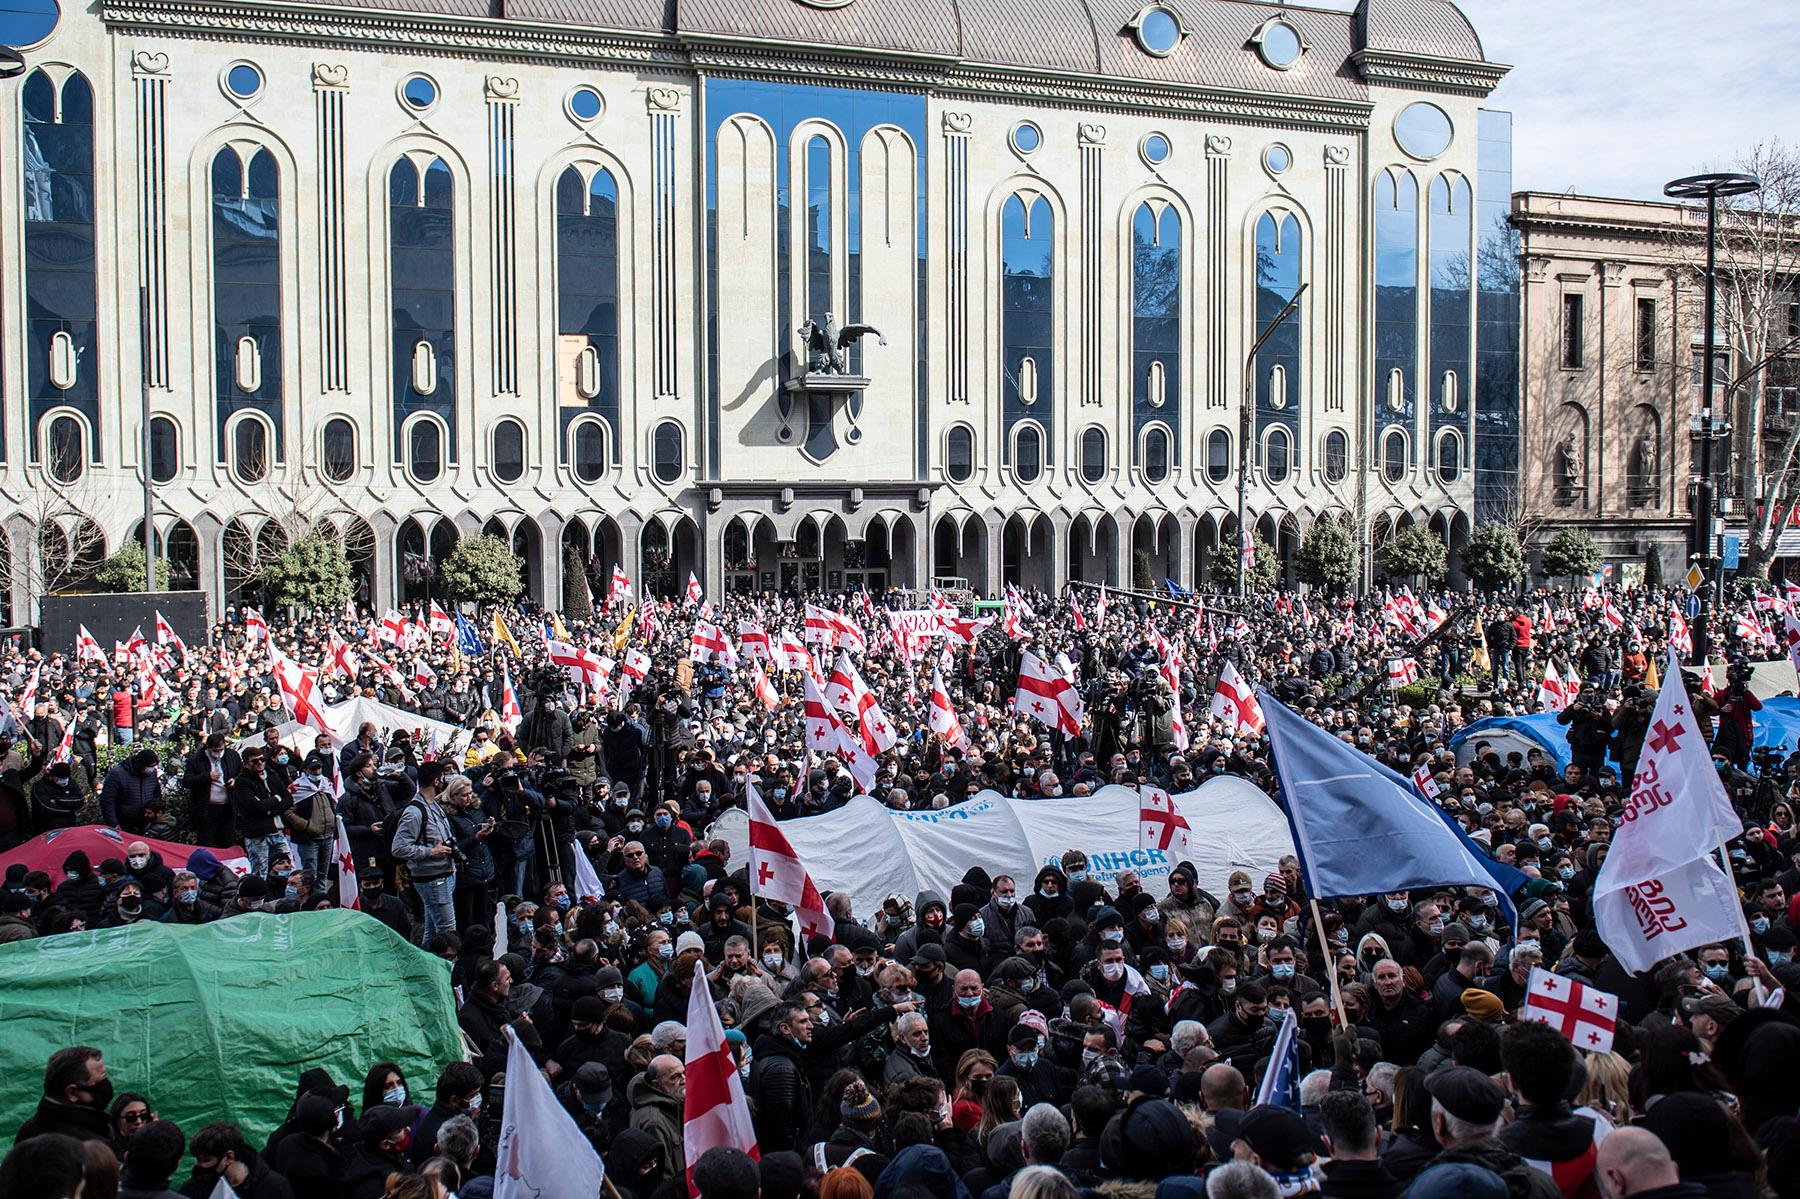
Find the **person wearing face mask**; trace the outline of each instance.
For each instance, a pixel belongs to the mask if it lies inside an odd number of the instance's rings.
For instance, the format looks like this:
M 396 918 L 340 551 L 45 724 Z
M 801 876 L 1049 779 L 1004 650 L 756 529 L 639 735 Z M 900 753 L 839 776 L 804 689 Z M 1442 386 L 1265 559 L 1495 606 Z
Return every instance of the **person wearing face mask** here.
M 1409 934 L 1411 902 L 1409 893 L 1401 891 L 1387 893 L 1368 904 L 1352 929 L 1351 939 L 1359 943 L 1368 934 L 1375 934 L 1389 947 L 1404 943 Z
M 913 907 L 918 922 L 900 935 L 896 942 L 894 955 L 897 960 L 907 961 L 926 945 L 943 946 L 944 929 L 948 921 L 949 908 L 941 894 L 932 890 L 922 890 L 917 893 Z
M 1217 913 L 1217 905 L 1198 885 L 1197 875 L 1191 863 L 1181 862 L 1170 873 L 1168 894 L 1157 904 L 1163 913 L 1165 925 L 1172 921 L 1180 920 L 1185 926 L 1187 934 L 1197 944 L 1210 943 L 1212 923 Z
M 986 956 L 991 962 L 1010 953 L 1014 943 L 1015 931 L 1019 924 L 1020 903 L 1015 882 L 1012 876 L 1003 874 L 993 880 L 989 900 L 980 909 L 978 914 L 982 922 Z
M 414 1126 L 406 1157 L 417 1167 L 434 1154 L 438 1130 L 447 1119 L 464 1114 L 476 1119 L 480 1110 L 483 1094 L 483 1077 L 480 1070 L 470 1063 L 458 1061 L 444 1067 L 437 1080 L 433 1102 Z
M 1027 1025 L 1017 1024 L 1011 1027 L 1007 1037 L 1007 1057 L 996 1071 L 996 1076 L 1012 1079 L 1020 1088 L 1020 1108 L 1028 1110 L 1036 1104 L 1045 1103 L 1059 1106 L 1067 1101 L 1067 1092 L 1061 1084 L 1056 1067 L 1040 1049 L 1037 1031 Z
M 1069 880 L 1059 867 L 1046 865 L 1039 870 L 1033 880 L 1033 892 L 1022 901 L 1028 912 L 1028 922 L 1041 929 L 1052 919 L 1069 917 L 1073 911 L 1073 904 L 1069 897 Z
M 92 867 L 87 854 L 81 850 L 74 850 L 67 855 L 62 863 L 63 879 L 44 908 L 59 907 L 78 912 L 90 926 L 99 919 L 105 900 L 105 889 Z
M 310 1093 L 300 1098 L 291 1121 L 292 1129 L 276 1149 L 264 1150 L 275 1162 L 277 1171 L 289 1184 L 295 1199 L 329 1199 L 343 1192 L 343 1161 L 339 1146 L 334 1143 L 339 1107 L 328 1094 Z
M 358 1124 L 356 1141 L 345 1155 L 342 1174 L 344 1199 L 380 1199 L 385 1193 L 386 1177 L 392 1173 L 408 1173 L 412 1168 L 406 1153 L 412 1143 L 411 1127 L 423 1112 L 417 1106 L 391 1107 L 383 1105 L 369 1111 Z M 238 1184 L 232 1180 L 229 1166 L 222 1176 L 236 1189 Z M 200 1174 L 198 1141 L 196 1137 L 196 1177 Z
M 106 911 L 97 926 L 101 928 L 122 927 L 146 921 L 155 921 L 161 918 L 163 907 L 155 901 L 144 897 L 142 885 L 133 880 L 122 884 L 108 902 Z
M 998 1057 L 1005 1055 L 1004 1040 L 1007 1030 L 989 1002 L 981 974 L 972 968 L 956 971 L 953 981 L 953 1005 L 946 1011 L 932 1012 L 929 1017 L 932 1052 L 940 1078 L 954 1078 L 963 1054 L 972 1049 L 982 1049 Z
M 44 1074 L 44 1089 L 35 1112 L 18 1130 L 16 1143 L 42 1135 L 59 1134 L 85 1141 L 110 1142 L 112 1132 L 108 1110 L 114 1094 L 101 1049 L 86 1046 L 75 1046 L 58 1050 L 49 1057 Z
M 597 1154 L 607 1154 L 616 1133 L 623 1129 L 627 1116 L 625 1107 L 614 1103 L 614 1089 L 610 1069 L 597 1061 L 590 1061 L 572 1070 L 568 1079 L 555 1089 L 558 1100 Z
M 954 969 L 983 972 L 987 962 L 986 925 L 978 907 L 971 903 L 961 903 L 956 905 L 942 942 L 949 965 Z
M 69 761 L 51 763 L 31 785 L 32 827 L 38 832 L 75 827 L 81 822 L 80 813 L 90 794 L 85 771 L 73 768 Z
M 100 801 L 102 822 L 130 834 L 142 834 L 146 823 L 144 810 L 153 802 L 162 802 L 163 792 L 157 756 L 154 750 L 144 747 L 109 768 L 102 782 Z

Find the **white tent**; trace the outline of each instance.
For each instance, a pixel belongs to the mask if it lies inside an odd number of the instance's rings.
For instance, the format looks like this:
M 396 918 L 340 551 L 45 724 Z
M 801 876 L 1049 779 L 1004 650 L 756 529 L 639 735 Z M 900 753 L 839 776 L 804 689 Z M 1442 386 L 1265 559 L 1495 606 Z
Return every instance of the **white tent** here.
M 356 738 L 363 723 L 374 723 L 383 741 L 395 730 L 407 730 L 420 750 L 435 743 L 438 756 L 454 755 L 458 762 L 470 739 L 470 731 L 462 727 L 428 719 L 421 714 L 388 705 L 363 697 L 356 697 L 337 704 L 327 705 L 323 709 L 334 743 L 341 746 Z M 311 726 L 290 720 L 276 726 L 282 744 L 303 754 L 311 751 L 317 731 Z M 238 749 L 264 743 L 261 733 L 235 743 Z
M 991 875 L 1012 874 L 1026 895 L 1040 866 L 1058 863 L 1064 850 L 1078 847 L 1088 855 L 1092 878 L 1110 887 L 1120 872 L 1133 869 L 1153 895 L 1166 894 L 1168 874 L 1179 859 L 1161 850 L 1140 848 L 1139 800 L 1135 789 L 1108 785 L 1092 796 L 1045 800 L 1011 799 L 988 790 L 961 804 L 935 811 L 895 812 L 865 795 L 828 814 L 782 822 L 782 830 L 822 891 L 848 891 L 857 914 L 869 914 L 891 893 L 911 901 L 919 890 L 930 889 L 946 895 L 970 867 L 980 865 Z M 1173 799 L 1192 828 L 1187 859 L 1195 866 L 1201 887 L 1223 896 L 1230 871 L 1245 868 L 1258 882 L 1294 849 L 1284 814 L 1264 792 L 1241 777 L 1218 776 Z M 748 860 L 748 819 L 740 809 L 725 813 L 709 832 L 730 844 L 734 866 Z

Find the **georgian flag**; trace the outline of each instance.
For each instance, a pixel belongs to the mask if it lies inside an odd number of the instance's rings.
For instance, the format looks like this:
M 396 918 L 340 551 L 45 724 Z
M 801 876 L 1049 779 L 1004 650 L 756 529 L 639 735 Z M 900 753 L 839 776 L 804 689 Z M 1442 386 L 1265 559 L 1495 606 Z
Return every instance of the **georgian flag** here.
M 700 583 L 695 573 L 691 571 L 685 590 L 685 598 L 688 605 L 693 606 L 699 604 L 703 599 L 704 593 Z
M 157 644 L 161 646 L 172 646 L 185 655 L 186 645 L 170 624 L 158 610 L 155 614 L 155 628 Z
M 1559 712 L 1565 709 L 1573 699 L 1570 683 L 1565 683 L 1561 678 L 1552 661 L 1547 661 L 1537 697 L 1542 709 L 1547 712 Z
M 503 676 L 500 711 L 500 719 L 503 726 L 510 732 L 514 731 L 522 721 L 522 711 L 510 677 L 509 667 L 503 659 L 502 666 Z
M 1558 975 L 1534 965 L 1529 978 L 1526 999 L 1519 1012 L 1519 1020 L 1548 1024 L 1561 1032 L 1575 1047 L 1589 1053 L 1608 1053 L 1613 1044 L 1619 1007 L 1617 997 L 1569 977 Z
M 1686 622 L 1682 615 L 1678 612 L 1671 611 L 1668 624 L 1668 640 L 1670 648 L 1676 650 L 1683 659 L 1691 656 L 1693 652 L 1692 638 Z
M 1078 632 L 1086 631 L 1087 621 L 1081 610 L 1078 596 L 1072 591 L 1069 598 L 1071 622 L 1073 629 Z
M 803 943 L 815 936 L 833 937 L 834 922 L 825 909 L 823 898 L 774 817 L 765 804 L 755 783 L 746 781 L 745 792 L 749 818 L 749 876 L 753 892 L 760 897 L 784 903 L 793 909 L 799 923 Z
M 244 616 L 247 645 L 254 645 L 260 642 L 267 642 L 271 639 L 266 621 L 260 612 L 254 609 L 246 609 Z
M 1624 628 L 1625 618 L 1610 596 L 1605 600 L 1602 610 L 1602 619 L 1606 627 L 1616 631 Z
M 686 1026 L 684 1103 L 682 1137 L 689 1199 L 697 1199 L 698 1191 L 692 1182 L 693 1168 L 705 1152 L 717 1147 L 737 1148 L 754 1161 L 760 1158 L 749 1106 L 709 986 L 690 987 Z M 546 1188 L 530 1193 L 535 1196 L 592 1196 L 598 1194 L 598 1179 L 590 1186 L 585 1181 L 568 1187 Z M 510 1199 L 502 1195 L 496 1185 L 496 1199 Z
M 376 639 L 397 647 L 401 646 L 406 642 L 408 623 L 403 614 L 396 610 L 388 609 L 376 631 Z
M 629 602 L 632 597 L 632 590 L 630 580 L 623 570 L 621 564 L 615 563 L 612 572 L 606 606 L 609 610 L 619 602 Z
M 437 673 L 424 659 L 415 657 L 413 663 L 413 678 L 415 688 L 422 689 L 436 681 Z
M 1227 660 L 1222 665 L 1217 686 L 1208 708 L 1210 714 L 1230 724 L 1234 732 L 1255 736 L 1261 735 L 1266 727 L 1263 715 L 1255 697 L 1254 690 L 1240 674 L 1233 663 Z
M 761 620 L 740 620 L 738 624 L 739 645 L 745 658 L 753 662 L 773 663 L 773 652 L 770 638 Z
M 319 687 L 317 675 L 292 659 L 274 650 L 274 674 L 284 706 L 295 721 L 331 734 L 336 735 L 323 711 L 323 697 Z
M 1164 851 L 1174 858 L 1184 857 L 1189 849 L 1191 826 L 1168 792 L 1156 787 L 1140 785 L 1138 789 L 1140 804 L 1140 849 L 1155 849 Z
M 329 641 L 328 655 L 325 668 L 328 673 L 333 670 L 340 671 L 350 680 L 354 681 L 358 674 L 358 664 L 348 644 L 333 631 Z
M 1413 769 L 1412 776 L 1415 785 L 1423 796 L 1430 801 L 1435 801 L 1440 793 L 1440 788 L 1431 770 L 1429 761 L 1422 761 Z
M 620 689 L 619 697 L 621 702 L 631 689 L 644 681 L 652 664 L 651 655 L 634 647 L 626 651 L 620 669 L 621 678 L 624 682 Z
M 434 601 L 430 603 L 428 625 L 430 633 L 441 635 L 447 639 L 453 639 L 456 634 L 456 624 L 452 617 Z
M 785 669 L 802 672 L 808 677 L 823 687 L 825 679 L 812 653 L 801 642 L 794 640 L 791 634 L 784 630 L 779 639 L 781 663 Z
M 1417 681 L 1419 677 L 1418 665 L 1412 656 L 1388 659 L 1388 680 L 1390 688 L 1397 690 Z
M 337 898 L 339 907 L 354 910 L 361 910 L 360 892 L 355 867 L 354 855 L 343 818 L 339 815 L 336 821 L 335 856 L 338 869 Z
M 932 675 L 928 719 L 930 730 L 941 737 L 945 746 L 956 747 L 966 743 L 966 735 L 956 715 L 949 695 L 944 686 L 939 669 L 934 665 Z
M 802 641 L 809 643 L 818 643 L 834 649 L 848 649 L 857 653 L 867 652 L 866 638 L 860 626 L 841 613 L 808 603 L 805 608 Z
M 1085 713 L 1085 707 L 1073 682 L 1030 651 L 1023 651 L 1013 707 L 1016 711 L 1069 735 L 1078 735 Z
M 690 659 L 697 663 L 714 663 L 729 668 L 738 666 L 738 655 L 730 639 L 719 625 L 709 620 L 695 620 L 692 630 L 690 649 Z
M 42 663 L 38 662 L 33 668 L 20 695 L 18 720 L 22 724 L 33 717 L 41 682 Z
M 754 663 L 751 668 L 750 680 L 753 693 L 768 711 L 773 711 L 780 705 L 780 697 L 760 663 Z
M 842 757 L 847 770 L 864 790 L 873 784 L 877 771 L 873 757 L 867 754 L 860 740 L 852 734 L 825 700 L 817 682 L 809 674 L 804 681 L 803 711 L 808 750 L 816 756 L 838 755 Z
M 552 664 L 566 671 L 571 681 L 584 686 L 597 686 L 601 680 L 603 673 L 600 661 L 596 656 L 587 650 L 566 642 L 547 640 L 549 660 Z
M 98 641 L 82 623 L 78 628 L 75 645 L 77 661 L 106 663 L 106 656 Z
M 868 689 L 846 651 L 841 651 L 827 683 L 827 696 L 837 710 L 857 717 L 860 736 L 864 746 L 872 757 L 892 747 L 898 740 L 891 721 L 881 707 L 874 693 Z

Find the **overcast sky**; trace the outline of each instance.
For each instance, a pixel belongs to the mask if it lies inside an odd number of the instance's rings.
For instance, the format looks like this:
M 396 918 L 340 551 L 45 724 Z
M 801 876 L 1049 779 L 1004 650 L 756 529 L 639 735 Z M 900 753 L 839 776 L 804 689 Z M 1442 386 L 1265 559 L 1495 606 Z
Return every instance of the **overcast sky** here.
M 1778 137 L 1788 144 L 1800 144 L 1800 5 L 1791 0 L 1596 0 L 1554 4 L 1541 0 L 1456 0 L 1481 37 L 1487 58 L 1513 67 L 1487 103 L 1514 112 L 1514 188 L 1660 198 L 1663 183 L 1678 176 L 1731 167 L 1752 145 Z

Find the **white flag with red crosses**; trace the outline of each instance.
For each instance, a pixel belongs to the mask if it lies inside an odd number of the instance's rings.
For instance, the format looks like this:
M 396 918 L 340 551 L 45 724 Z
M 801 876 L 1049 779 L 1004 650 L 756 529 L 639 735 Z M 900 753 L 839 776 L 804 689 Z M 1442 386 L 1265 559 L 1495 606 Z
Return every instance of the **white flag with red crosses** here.
M 1520 1011 L 1520 1020 L 1547 1024 L 1557 1029 L 1577 1048 L 1590 1053 L 1607 1053 L 1613 1045 L 1618 1009 L 1617 997 L 1568 977 L 1558 975 L 1534 966 L 1529 977 L 1527 997 Z

